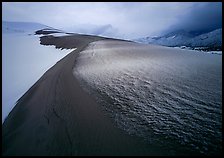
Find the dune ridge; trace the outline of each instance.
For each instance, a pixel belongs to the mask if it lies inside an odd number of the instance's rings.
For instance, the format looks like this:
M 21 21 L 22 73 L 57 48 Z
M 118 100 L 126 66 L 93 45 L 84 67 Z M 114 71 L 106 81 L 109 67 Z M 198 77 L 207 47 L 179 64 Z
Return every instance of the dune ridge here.
M 6 119 L 2 126 L 3 150 L 3 155 L 50 155 L 54 156 L 61 155 L 65 156 L 70 155 L 153 155 L 153 149 L 140 139 L 136 137 L 128 135 L 123 131 L 115 127 L 113 121 L 103 113 L 92 97 L 82 90 L 77 79 L 74 77 L 72 72 L 78 55 L 80 51 L 84 50 L 89 43 L 94 41 L 106 39 L 101 37 L 94 36 L 73 35 L 69 36 L 61 37 L 43 36 L 41 39 L 41 45 L 54 45 L 58 48 L 77 48 L 58 62 L 45 73 L 19 100 L 14 108 Z

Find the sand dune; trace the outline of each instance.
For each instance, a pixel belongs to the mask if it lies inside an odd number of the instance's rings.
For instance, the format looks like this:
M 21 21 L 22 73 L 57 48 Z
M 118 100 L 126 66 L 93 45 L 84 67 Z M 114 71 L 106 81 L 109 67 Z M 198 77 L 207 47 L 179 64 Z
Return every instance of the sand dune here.
M 54 66 L 47 71 L 19 100 L 17 104 L 6 119 L 2 127 L 3 134 L 2 135 L 3 140 L 2 145 L 3 155 L 88 155 L 154 155 L 159 153 L 136 137 L 128 135 L 123 131 L 117 128 L 109 117 L 103 113 L 92 97 L 83 91 L 79 84 L 79 83 L 72 73 L 78 54 L 91 42 L 105 39 L 103 38 L 94 36 L 76 35 L 61 37 L 46 36 L 41 38 L 41 44 L 46 45 L 54 45 L 58 48 L 78 48 L 72 52 L 61 60 Z

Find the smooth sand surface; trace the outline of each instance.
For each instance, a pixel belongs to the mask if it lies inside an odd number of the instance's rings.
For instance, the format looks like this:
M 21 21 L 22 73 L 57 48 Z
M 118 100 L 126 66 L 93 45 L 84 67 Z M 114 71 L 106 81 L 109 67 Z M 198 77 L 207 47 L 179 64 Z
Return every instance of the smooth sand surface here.
M 72 73 L 78 54 L 91 42 L 104 39 L 100 37 L 80 35 L 74 35 L 66 37 L 57 37 L 47 36 L 41 38 L 41 44 L 48 45 L 56 45 L 57 48 L 78 48 L 72 52 L 58 62 L 43 75 L 19 100 L 17 104 L 6 119 L 2 126 L 3 135 L 2 136 L 2 146 L 3 155 L 82 155 L 155 155 L 154 150 L 139 138 L 129 135 L 115 126 L 112 119 L 107 116 L 96 103 L 93 98 L 86 93 L 80 86 L 78 81 Z

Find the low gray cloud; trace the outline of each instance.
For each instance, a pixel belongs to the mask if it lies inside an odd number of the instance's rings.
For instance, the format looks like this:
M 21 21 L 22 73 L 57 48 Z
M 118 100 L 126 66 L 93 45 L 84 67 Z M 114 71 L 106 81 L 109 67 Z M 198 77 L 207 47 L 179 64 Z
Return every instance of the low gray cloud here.
M 189 31 L 211 31 L 215 29 L 223 27 L 222 26 L 222 4 L 220 3 L 209 2 L 205 3 L 196 3 L 190 7 L 186 14 L 180 15 L 179 17 L 179 21 L 173 25 L 168 29 L 172 30 L 183 29 Z
M 63 31 L 72 32 L 77 32 L 81 34 L 99 35 L 103 36 L 108 37 L 120 38 L 121 36 L 121 35 L 118 30 L 119 29 L 114 28 L 111 24 L 101 25 L 85 24 L 79 24 L 75 25 L 66 27 L 59 28 L 63 30 Z
M 73 30 L 81 30 L 84 32 L 98 33 L 106 36 L 110 36 L 130 39 L 135 38 L 153 35 L 158 35 L 166 31 L 171 31 L 177 29 L 186 29 L 190 30 L 205 29 L 205 30 L 218 28 L 222 26 L 222 4 L 213 2 L 182 3 L 176 2 L 162 2 L 158 3 L 154 2 L 131 2 L 129 3 L 125 2 L 121 3 L 103 2 L 98 3 L 94 2 L 83 3 L 71 2 L 73 3 L 51 2 L 46 3 L 40 2 L 4 2 L 2 8 L 3 20 L 10 21 L 24 21 L 37 22 L 57 28 L 76 28 Z

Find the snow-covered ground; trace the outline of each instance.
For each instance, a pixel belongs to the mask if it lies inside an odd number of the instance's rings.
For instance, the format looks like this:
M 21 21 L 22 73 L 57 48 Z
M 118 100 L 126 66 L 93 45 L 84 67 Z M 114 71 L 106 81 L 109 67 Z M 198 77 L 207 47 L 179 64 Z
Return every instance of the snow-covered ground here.
M 190 47 L 185 46 L 181 46 L 179 47 L 173 47 L 173 48 L 185 50 L 196 52 L 198 52 L 212 54 L 222 55 L 222 51 L 205 51 L 194 49 Z
M 46 46 L 40 45 L 39 36 L 28 35 L 26 31 L 22 31 L 21 33 L 13 33 L 12 31 L 9 33 L 3 31 L 2 40 L 2 87 L 3 85 L 2 94 L 2 123 L 12 109 L 15 105 L 17 100 L 39 79 L 44 73 L 58 61 L 73 50 L 63 50 L 55 49 L 54 46 Z
M 62 33 L 52 33 L 54 34 L 50 34 L 48 35 L 53 35 L 55 37 L 68 36 L 70 34 Z

